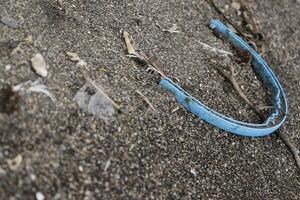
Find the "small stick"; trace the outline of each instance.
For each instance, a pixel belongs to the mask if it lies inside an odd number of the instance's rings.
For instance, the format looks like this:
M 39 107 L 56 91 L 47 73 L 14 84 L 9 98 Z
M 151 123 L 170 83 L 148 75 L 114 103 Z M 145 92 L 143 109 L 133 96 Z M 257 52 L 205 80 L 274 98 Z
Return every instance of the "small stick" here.
M 120 110 L 120 106 L 113 101 L 98 85 L 87 76 L 85 76 L 86 81 L 92 85 L 95 89 L 106 97 L 118 110 Z
M 149 105 L 151 109 L 155 111 L 156 110 L 154 106 L 153 105 L 149 100 L 141 91 L 137 90 L 136 89 L 136 93 Z
M 259 116 L 263 118 L 263 116 L 260 110 L 256 108 L 256 107 L 247 97 L 243 92 L 237 82 L 234 75 L 234 68 L 231 64 L 229 67 L 230 73 L 226 72 L 217 65 L 214 65 L 215 68 L 227 79 L 228 79 L 238 94 L 245 102 L 248 106 L 256 112 Z
M 233 56 L 233 53 L 229 52 L 219 49 L 218 49 L 214 47 L 212 47 L 207 44 L 203 43 L 199 41 L 196 42 L 198 43 L 206 49 L 207 49 L 213 52 L 223 54 L 221 55 L 229 56 Z
M 282 133 L 282 131 L 278 131 L 277 134 L 279 138 L 283 141 L 292 154 L 296 162 L 296 164 L 300 170 L 300 151 L 294 146 L 296 145 L 293 145 L 287 137 L 287 136 Z
M 152 68 L 162 76 L 164 76 L 164 74 L 157 64 L 150 59 L 144 52 L 140 51 L 136 51 L 134 46 L 131 42 L 131 40 L 128 32 L 124 31 L 123 36 L 124 36 L 125 42 L 128 52 L 129 55 L 127 55 L 128 57 L 135 58 L 141 62 Z
M 128 52 L 129 55 L 134 55 L 136 54 L 134 46 L 131 42 L 130 40 L 129 33 L 125 31 L 124 31 L 123 35 L 124 37 Z

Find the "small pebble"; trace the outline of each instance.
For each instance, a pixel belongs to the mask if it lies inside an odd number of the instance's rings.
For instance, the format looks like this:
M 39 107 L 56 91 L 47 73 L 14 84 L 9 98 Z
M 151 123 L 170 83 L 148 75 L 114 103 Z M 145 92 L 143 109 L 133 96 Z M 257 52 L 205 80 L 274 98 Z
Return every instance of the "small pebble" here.
M 9 63 L 8 65 L 5 66 L 5 71 L 10 71 L 12 67 Z
M 18 21 L 11 17 L 7 16 L 2 16 L 1 18 L 1 22 L 5 25 L 12 28 L 18 28 L 19 26 L 19 25 Z
M 76 63 L 76 67 L 83 67 L 87 66 L 87 63 L 83 60 L 81 60 Z
M 33 181 L 37 180 L 36 179 L 36 175 L 34 174 L 30 174 L 30 179 Z
M 239 2 L 233 1 L 231 5 L 231 7 L 237 11 L 239 11 L 241 8 L 241 4 Z
M 195 169 L 193 168 L 191 168 L 190 172 L 195 176 L 197 176 L 197 173 Z
M 45 198 L 46 197 L 42 194 L 44 193 L 38 192 L 36 194 L 36 200 L 44 200 Z
M 76 62 L 80 61 L 81 60 L 77 53 L 67 52 L 66 53 L 67 55 L 71 61 Z
M 38 54 L 35 55 L 31 60 L 32 66 L 35 72 L 39 75 L 43 77 L 46 77 L 48 73 L 47 70 L 47 65 L 42 55 L 38 53 Z

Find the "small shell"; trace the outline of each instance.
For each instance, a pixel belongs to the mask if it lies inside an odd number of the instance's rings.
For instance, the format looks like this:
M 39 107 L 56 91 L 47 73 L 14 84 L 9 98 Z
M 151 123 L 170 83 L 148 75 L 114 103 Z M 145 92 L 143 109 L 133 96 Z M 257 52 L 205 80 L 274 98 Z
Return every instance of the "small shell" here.
M 32 66 L 36 73 L 41 76 L 43 77 L 47 77 L 48 72 L 47 69 L 47 65 L 42 55 L 38 53 L 38 54 L 35 55 L 31 60 Z
M 8 159 L 7 162 L 8 166 L 11 170 L 16 171 L 19 167 L 21 165 L 22 159 L 23 161 L 22 155 L 18 154 L 20 155 L 18 155 L 14 158 L 12 159 Z

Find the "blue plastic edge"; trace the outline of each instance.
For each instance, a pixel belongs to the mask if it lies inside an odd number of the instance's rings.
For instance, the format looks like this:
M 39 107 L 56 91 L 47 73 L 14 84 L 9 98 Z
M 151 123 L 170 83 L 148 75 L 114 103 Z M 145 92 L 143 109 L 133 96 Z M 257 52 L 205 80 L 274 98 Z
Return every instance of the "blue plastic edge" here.
M 221 129 L 238 135 L 254 137 L 259 137 L 269 135 L 278 129 L 285 121 L 288 111 L 287 99 L 279 82 L 274 74 L 262 58 L 245 42 L 238 36 L 230 30 L 218 20 L 211 20 L 210 27 L 226 38 L 237 48 L 250 52 L 252 56 L 253 60 L 252 66 L 258 73 L 267 86 L 271 88 L 273 99 L 273 109 L 264 123 L 260 124 L 245 123 L 225 116 L 213 110 L 206 106 L 189 94 L 167 77 L 162 77 L 159 84 L 168 91 L 173 94 L 178 102 L 186 109 L 205 121 Z M 284 115 L 280 115 L 283 111 Z

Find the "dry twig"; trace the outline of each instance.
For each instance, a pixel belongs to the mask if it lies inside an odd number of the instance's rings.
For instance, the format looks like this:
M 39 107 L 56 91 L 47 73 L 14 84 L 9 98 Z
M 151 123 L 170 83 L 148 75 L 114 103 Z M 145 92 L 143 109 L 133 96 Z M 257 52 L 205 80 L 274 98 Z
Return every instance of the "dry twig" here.
M 230 72 L 227 72 L 223 70 L 220 66 L 216 65 L 214 65 L 215 68 L 227 79 L 228 79 L 238 94 L 245 102 L 248 106 L 252 109 L 261 117 L 262 117 L 262 114 L 259 108 L 256 107 L 247 97 L 243 92 L 237 82 L 235 78 L 234 69 L 235 68 L 231 65 L 229 65 L 229 68 Z
M 153 105 L 149 100 L 140 90 L 136 90 L 136 93 L 148 104 L 151 109 L 155 111 L 156 110 L 154 106 Z
M 214 47 L 209 46 L 209 45 L 199 41 L 196 42 L 198 43 L 202 46 L 204 47 L 202 48 L 209 50 L 213 52 L 218 53 L 225 56 L 233 56 L 233 53 L 225 51 L 225 50 L 218 49 Z
M 132 40 L 129 35 L 128 32 L 124 31 L 123 35 L 124 37 L 128 52 L 129 55 L 127 56 L 134 58 L 135 58 L 140 62 L 144 64 L 162 76 L 164 76 L 164 74 L 158 65 L 148 57 L 145 53 L 141 51 L 137 51 L 131 41 L 133 41 Z
M 283 131 L 277 131 L 277 135 L 284 143 L 290 151 L 292 154 L 296 162 L 296 164 L 300 170 L 300 154 L 299 156 L 300 152 L 299 149 L 296 148 L 294 144 L 291 143 L 291 142 L 286 135 L 281 132 Z

